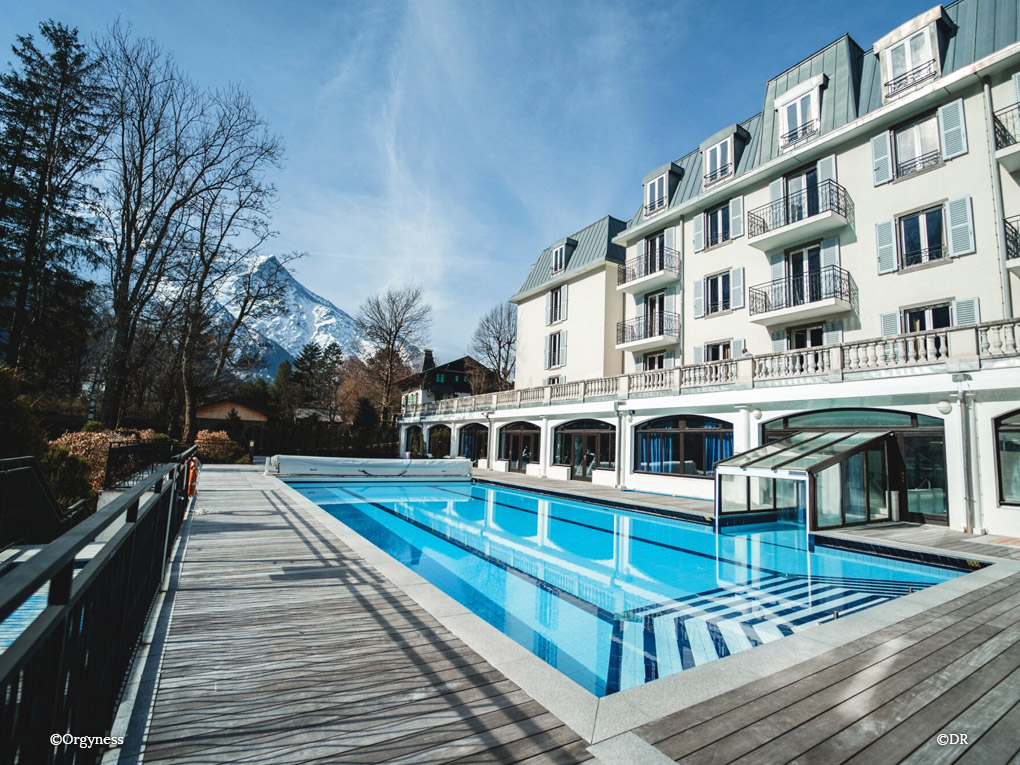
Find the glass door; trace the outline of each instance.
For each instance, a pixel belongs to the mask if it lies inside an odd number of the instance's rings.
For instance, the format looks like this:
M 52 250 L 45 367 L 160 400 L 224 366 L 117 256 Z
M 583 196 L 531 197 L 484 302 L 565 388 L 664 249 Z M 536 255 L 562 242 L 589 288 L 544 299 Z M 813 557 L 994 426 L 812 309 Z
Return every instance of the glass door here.
M 818 213 L 818 182 L 816 169 L 813 167 L 805 171 L 787 178 L 787 223 L 793 223 Z
M 663 334 L 664 330 L 664 304 L 665 292 L 659 292 L 645 297 L 645 337 L 655 337 Z
M 652 274 L 664 269 L 663 254 L 664 256 L 664 231 L 647 239 L 645 245 L 644 270 L 644 275 Z
M 790 291 L 790 305 L 800 305 L 812 302 L 821 298 L 821 278 L 820 249 L 817 246 L 788 254 L 788 272 Z

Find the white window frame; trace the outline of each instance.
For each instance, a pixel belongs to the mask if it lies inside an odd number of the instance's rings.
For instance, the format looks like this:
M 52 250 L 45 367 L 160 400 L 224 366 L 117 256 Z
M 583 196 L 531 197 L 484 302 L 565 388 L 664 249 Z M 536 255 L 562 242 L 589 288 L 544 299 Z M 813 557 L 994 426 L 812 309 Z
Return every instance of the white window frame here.
M 564 320 L 562 300 L 562 287 L 556 287 L 550 291 L 550 325 Z
M 645 185 L 645 215 L 647 216 L 655 214 L 667 206 L 668 187 L 667 180 L 667 174 L 665 172 Z
M 945 204 L 939 204 L 898 216 L 896 220 L 897 255 L 900 270 L 914 268 L 928 263 L 937 262 L 949 262 L 948 239 Z M 906 249 L 904 231 L 904 224 L 907 220 L 927 215 L 938 210 L 941 216 L 941 238 L 940 255 L 936 258 L 932 258 L 929 252 L 927 219 L 924 226 L 920 226 L 921 252 L 921 262 L 908 264 L 905 259 L 908 254 Z
M 703 347 L 703 359 L 704 363 L 710 363 L 716 361 L 724 361 L 732 358 L 732 340 L 728 340 L 710 343 L 706 343 Z M 713 351 L 718 352 L 719 358 L 712 358 Z
M 887 67 L 887 83 L 909 72 L 925 63 L 934 59 L 931 47 L 931 41 L 930 28 L 927 26 L 889 46 L 885 52 Z M 923 36 L 927 53 L 920 61 L 913 61 L 913 55 L 910 42 L 919 36 Z M 893 51 L 902 47 L 905 53 L 904 58 L 906 65 L 902 72 L 896 73 L 893 69 Z
M 545 385 L 550 386 L 562 384 L 564 380 L 562 375 L 546 377 Z
M 723 244 L 731 239 L 731 223 L 729 219 L 730 207 L 729 201 L 711 210 L 705 212 L 703 224 L 704 228 L 704 248 L 706 249 Z M 711 240 L 711 222 L 713 217 L 720 216 L 719 225 L 722 230 L 722 223 L 721 216 L 724 212 L 726 218 L 725 231 L 725 236 L 716 241 Z
M 565 254 L 566 246 L 562 245 L 554 249 L 552 257 L 551 273 L 555 274 L 563 271 L 565 267 Z
M 733 141 L 733 137 L 730 136 L 705 150 L 703 158 L 703 163 L 705 171 L 703 175 L 703 185 L 708 186 L 718 183 L 732 176 L 734 172 Z M 712 172 L 716 172 L 727 165 L 729 166 L 729 170 L 724 174 L 716 177 L 710 180 L 708 178 Z M 723 146 L 726 146 L 727 158 L 727 163 L 721 163 L 718 156 Z M 718 166 L 716 171 L 709 170 L 713 154 L 716 154 L 716 161 Z
M 642 370 L 646 371 L 665 369 L 665 352 L 661 351 L 657 352 L 651 352 L 644 354 Z
M 937 111 L 890 131 L 891 147 L 893 158 L 893 178 L 902 178 L 936 165 L 942 161 L 942 151 L 939 119 Z M 937 156 L 933 161 L 920 167 L 916 166 L 907 172 L 900 172 L 901 161 L 899 147 L 898 136 L 910 130 L 916 131 L 915 142 L 920 145 L 920 126 L 932 119 L 935 125 L 935 135 L 936 145 L 935 152 Z M 926 156 L 922 154 L 915 158 L 915 164 L 917 159 Z
M 730 309 L 732 294 L 732 278 L 730 270 L 727 270 L 705 277 L 704 282 L 703 306 L 705 316 L 721 313 Z M 712 302 L 709 295 L 714 291 L 719 291 L 719 307 L 715 310 L 711 310 Z M 726 280 L 727 292 L 725 296 L 721 295 L 724 276 Z M 713 282 L 718 286 L 713 290 Z
M 775 109 L 778 115 L 778 122 L 779 126 L 778 137 L 779 148 L 781 152 L 789 151 L 817 135 L 820 131 L 820 107 L 821 91 L 826 83 L 826 78 L 825 74 L 819 74 L 791 88 L 775 99 Z M 792 140 L 784 141 L 784 137 L 792 130 L 788 120 L 788 107 L 794 104 L 802 105 L 805 98 L 809 98 L 809 116 L 801 115 L 801 126 L 815 122 L 815 129 L 804 133 Z
M 902 333 L 907 334 L 917 332 L 933 331 L 935 329 L 947 329 L 952 327 L 952 301 L 945 301 L 924 306 L 917 306 L 906 308 L 901 311 L 901 321 Z M 950 312 L 950 323 L 944 327 L 935 328 L 929 325 L 933 324 L 933 310 L 943 308 Z M 911 329 L 908 323 L 908 314 L 919 311 L 923 311 L 925 315 L 925 321 L 926 325 L 925 329 L 915 330 Z
M 549 346 L 549 368 L 551 369 L 563 366 L 561 359 L 562 351 L 562 331 L 558 331 L 550 335 Z

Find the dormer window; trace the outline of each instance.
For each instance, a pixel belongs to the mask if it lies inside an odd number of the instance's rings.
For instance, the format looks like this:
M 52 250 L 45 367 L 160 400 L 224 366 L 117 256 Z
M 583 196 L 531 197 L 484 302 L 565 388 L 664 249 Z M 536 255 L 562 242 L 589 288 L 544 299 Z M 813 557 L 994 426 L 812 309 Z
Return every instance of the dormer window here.
M 551 273 L 555 274 L 563 271 L 565 267 L 566 248 L 564 244 L 554 249 L 552 259 Z
M 819 133 L 820 125 L 820 106 L 821 92 L 827 81 L 826 75 L 819 74 L 789 89 L 775 98 L 775 107 L 777 115 L 779 151 L 789 151 L 803 144 Z
M 651 215 L 665 208 L 668 202 L 666 190 L 666 175 L 664 174 L 646 184 L 645 189 L 645 216 Z
M 703 185 L 707 187 L 729 177 L 733 174 L 732 152 L 731 139 L 727 138 L 707 149 L 704 154 L 705 173 L 703 179 Z
M 885 97 L 891 98 L 919 83 L 937 76 L 937 63 L 932 53 L 930 29 L 926 28 L 891 46 L 885 53 L 887 77 L 885 84 Z

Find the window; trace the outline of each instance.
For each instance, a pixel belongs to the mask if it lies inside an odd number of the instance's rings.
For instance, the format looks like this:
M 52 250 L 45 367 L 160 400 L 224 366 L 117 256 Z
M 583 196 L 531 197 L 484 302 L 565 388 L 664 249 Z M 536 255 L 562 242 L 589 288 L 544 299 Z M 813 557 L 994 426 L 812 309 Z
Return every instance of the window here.
M 563 336 L 563 332 L 557 332 L 549 336 L 549 345 L 548 350 L 549 352 L 547 369 L 549 368 L 563 365 L 565 362 L 563 350 L 564 350 Z
M 733 173 L 730 139 L 727 139 L 709 148 L 705 153 L 704 160 L 705 172 L 703 180 L 706 186 L 729 177 Z
M 706 278 L 705 283 L 705 315 L 730 309 L 730 271 Z
M 786 224 L 793 223 L 818 214 L 820 205 L 819 186 L 817 166 L 813 165 L 789 176 L 785 179 L 786 193 Z
M 885 84 L 885 98 L 892 97 L 918 83 L 935 76 L 936 72 L 935 61 L 932 55 L 929 29 L 925 28 L 889 48 L 885 53 L 888 78 Z
M 943 229 L 943 207 L 940 206 L 900 218 L 899 225 L 901 269 L 943 259 L 945 255 Z
M 435 381 L 438 383 L 444 383 L 445 381 L 445 375 L 442 373 L 437 373 L 435 376 Z
M 665 235 L 663 230 L 645 239 L 644 258 L 643 264 L 644 270 L 642 276 L 658 272 L 664 269 Z
M 645 337 L 652 337 L 664 334 L 665 320 L 665 291 L 661 291 L 644 296 L 644 309 Z
M 788 349 L 793 350 L 804 349 L 818 347 L 824 345 L 824 332 L 822 323 L 803 327 L 789 328 L 787 331 Z
M 1000 502 L 1010 504 L 1020 504 L 1020 411 L 1002 417 L 995 421 L 1000 498 Z
M 529 463 L 538 460 L 540 455 L 540 428 L 527 422 L 515 422 L 501 428 L 499 432 L 499 440 L 498 459 L 508 461 L 508 471 L 524 473 Z
M 545 385 L 557 385 L 563 383 L 563 376 L 553 376 L 546 378 Z
M 818 131 L 818 121 L 815 116 L 814 101 L 814 93 L 812 92 L 799 97 L 787 104 L 780 110 L 781 114 L 780 120 L 783 132 L 780 138 L 780 149 L 788 149 L 798 144 Z
M 565 245 L 554 249 L 552 261 L 552 273 L 557 273 L 563 271 L 565 267 L 565 252 L 566 248 Z
M 820 246 L 816 245 L 811 247 L 790 251 L 786 257 L 786 281 L 781 284 L 783 295 L 771 295 L 774 307 L 787 307 L 801 305 L 819 300 L 823 297 L 821 254 Z
M 550 323 L 561 321 L 564 317 L 563 312 L 562 288 L 556 288 L 550 292 Z
M 648 353 L 643 356 L 643 368 L 645 371 L 658 370 L 663 369 L 665 365 L 665 356 L 664 352 L 660 352 L 656 353 Z
M 729 204 L 727 203 L 710 211 L 705 214 L 705 247 L 711 247 L 730 240 L 730 235 Z
M 894 147 L 896 158 L 896 177 L 903 177 L 938 164 L 941 158 L 938 119 L 935 113 L 894 131 Z
M 715 463 L 733 455 L 733 433 L 731 424 L 713 418 L 690 415 L 678 415 L 653 420 L 635 427 L 634 468 L 635 472 L 660 473 L 698 477 L 711 477 Z
M 951 326 L 951 309 L 949 303 L 930 306 L 908 309 L 903 312 L 903 324 L 905 332 L 910 333 L 946 328 Z
M 554 432 L 554 447 L 553 464 L 566 465 L 571 468 L 570 477 L 576 480 L 591 480 L 594 469 L 615 469 L 616 445 L 616 427 L 610 424 L 594 420 L 579 420 L 557 427 Z
M 731 358 L 732 352 L 732 343 L 730 341 L 715 343 L 705 344 L 703 356 L 705 362 L 720 361 Z
M 646 191 L 645 214 L 650 215 L 664 208 L 667 204 L 666 191 L 666 176 L 665 174 L 646 184 Z

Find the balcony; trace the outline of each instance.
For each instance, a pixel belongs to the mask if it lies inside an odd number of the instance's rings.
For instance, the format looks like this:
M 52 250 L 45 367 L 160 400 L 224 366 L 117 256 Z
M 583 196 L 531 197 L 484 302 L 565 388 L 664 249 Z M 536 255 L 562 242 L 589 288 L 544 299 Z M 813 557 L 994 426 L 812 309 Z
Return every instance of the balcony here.
M 819 238 L 836 233 L 847 226 L 854 226 L 854 205 L 847 191 L 835 181 L 825 180 L 810 188 L 795 193 L 750 211 L 748 215 L 748 243 L 763 251 L 779 250 L 815 238 Z
M 857 288 L 849 272 L 837 266 L 827 266 L 816 272 L 797 278 L 786 278 L 751 287 L 749 291 L 749 311 L 752 322 L 768 327 L 785 325 L 810 319 L 830 318 L 850 311 L 857 301 Z
M 1006 258 L 1007 268 L 1015 272 L 1020 273 L 1020 215 L 1004 221 L 1006 245 Z
M 617 338 L 616 349 L 637 352 L 674 344 L 679 341 L 680 319 L 679 314 L 671 312 L 657 312 L 617 324 Z
M 890 99 L 921 83 L 934 78 L 937 74 L 936 59 L 932 59 L 906 72 L 885 83 L 885 99 Z
M 996 150 L 996 159 L 1010 174 L 1020 169 L 1020 103 L 996 111 L 993 116 Z
M 937 149 L 935 150 L 897 163 L 896 177 L 899 178 L 921 171 L 939 164 L 941 161 L 941 151 Z
M 732 176 L 734 171 L 732 163 L 728 163 L 715 170 L 705 174 L 703 177 L 703 189 L 706 189 Z
M 652 216 L 666 209 L 668 201 L 667 197 L 663 196 L 645 205 L 644 206 L 644 217 L 647 218 Z
M 789 151 L 805 143 L 818 133 L 820 125 L 819 119 L 816 118 L 801 125 L 780 136 L 779 142 L 781 151 Z
M 630 293 L 645 292 L 674 282 L 679 278 L 680 268 L 680 254 L 672 248 L 663 248 L 658 250 L 646 253 L 618 266 L 618 290 Z

